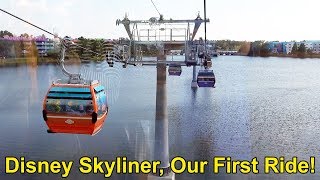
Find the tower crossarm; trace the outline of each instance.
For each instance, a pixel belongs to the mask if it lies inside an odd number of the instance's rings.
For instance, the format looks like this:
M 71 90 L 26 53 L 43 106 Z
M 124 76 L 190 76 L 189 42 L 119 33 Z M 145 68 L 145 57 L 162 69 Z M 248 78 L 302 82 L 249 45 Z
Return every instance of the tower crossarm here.
M 170 19 L 172 20 L 162 20 L 160 21 L 159 19 L 158 23 L 163 24 L 171 24 L 188 23 L 198 23 L 196 22 L 204 23 L 205 21 L 205 20 L 201 19 L 187 20 L 174 20 Z M 130 21 L 124 20 L 119 20 L 119 18 L 116 22 L 117 25 L 122 24 L 128 24 L 126 23 L 133 24 L 149 24 L 150 22 L 150 20 L 128 20 Z M 206 22 L 210 22 L 210 19 L 207 19 L 206 18 Z

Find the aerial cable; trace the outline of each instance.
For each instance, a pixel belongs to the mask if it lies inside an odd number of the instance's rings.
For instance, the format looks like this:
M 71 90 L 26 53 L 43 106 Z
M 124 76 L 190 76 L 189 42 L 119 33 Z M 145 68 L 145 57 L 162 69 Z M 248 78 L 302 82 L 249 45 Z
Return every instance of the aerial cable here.
M 204 0 L 204 17 L 205 21 L 204 25 L 205 33 L 205 39 L 204 43 L 205 47 L 205 53 L 207 53 L 207 46 L 206 48 L 207 44 L 207 34 L 206 19 L 206 0 Z
M 158 13 L 160 17 L 159 21 L 160 19 L 160 21 L 163 20 L 163 14 L 161 14 L 153 1 L 154 0 L 151 0 L 152 3 Z M 173 27 L 169 22 L 169 27 L 170 25 L 172 30 L 173 28 Z
M 54 34 L 42 28 L 40 28 L 40 27 L 33 24 L 25 20 L 10 13 L 0 8 L 0 10 L 18 19 L 26 23 L 39 29 L 51 35 L 56 36 Z
M 160 16 L 161 18 L 162 15 L 157 8 L 153 1 L 154 0 L 151 0 L 152 3 L 156 10 Z

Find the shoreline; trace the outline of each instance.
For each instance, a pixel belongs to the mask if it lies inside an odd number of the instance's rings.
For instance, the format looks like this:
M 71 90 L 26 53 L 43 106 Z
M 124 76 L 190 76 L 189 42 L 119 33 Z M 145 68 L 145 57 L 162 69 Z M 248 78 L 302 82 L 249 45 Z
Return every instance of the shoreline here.
M 50 58 L 37 58 L 27 57 L 25 58 L 14 58 L 0 59 L 0 67 L 5 66 L 9 66 L 28 65 L 33 65 L 52 64 L 59 64 L 58 59 Z M 266 57 L 264 58 L 273 57 L 283 58 L 302 59 L 320 59 L 320 54 L 314 55 L 307 55 L 303 57 L 299 57 L 298 55 L 283 55 L 275 54 L 267 56 L 250 56 L 242 54 L 238 54 L 233 56 L 255 57 Z M 70 62 L 66 62 L 66 64 L 74 64 L 81 63 L 81 60 L 77 59 L 73 60 L 68 61 Z M 96 60 L 92 60 L 90 61 L 94 61 Z
M 272 57 L 285 58 L 300 59 L 320 59 L 320 54 L 306 55 L 302 57 L 301 57 L 297 55 L 280 54 L 271 54 L 267 56 L 255 56 L 243 55 L 239 54 L 239 56 L 255 57 Z
M 58 59 L 50 58 L 39 58 L 27 57 L 25 58 L 14 58 L 0 59 L 0 67 L 7 66 L 11 66 L 28 65 L 34 65 L 51 64 L 59 64 Z M 75 64 L 80 63 L 80 60 L 76 59 L 77 60 L 69 60 L 69 62 L 65 62 L 65 64 Z
M 297 59 L 295 58 L 304 59 L 310 58 L 308 59 L 312 58 L 310 59 L 320 59 L 320 54 L 313 54 L 311 55 L 305 55 L 302 57 L 297 56 L 299 55 L 270 55 L 270 57 L 278 57 L 282 58 L 280 57 L 292 58 Z
M 27 57 L 25 58 L 12 58 L 0 59 L 0 65 L 4 65 L 19 64 L 25 64 L 42 63 L 51 63 L 58 62 L 57 59 L 49 58 L 37 58 Z

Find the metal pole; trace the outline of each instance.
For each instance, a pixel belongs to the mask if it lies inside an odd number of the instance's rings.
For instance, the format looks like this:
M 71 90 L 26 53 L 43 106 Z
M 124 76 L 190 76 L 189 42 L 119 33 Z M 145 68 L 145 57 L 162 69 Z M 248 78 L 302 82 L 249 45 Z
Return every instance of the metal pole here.
M 206 30 L 206 0 L 204 0 L 204 15 L 205 25 L 204 23 L 205 31 L 205 39 L 204 43 L 205 49 L 205 53 L 207 53 L 207 49 L 206 45 L 207 43 Z
M 154 156 L 156 160 L 160 160 L 161 162 L 160 168 L 164 170 L 164 176 L 166 176 L 170 173 L 169 154 L 168 131 L 168 126 L 167 103 L 166 80 L 166 64 L 164 63 L 158 63 L 157 66 L 157 79 L 156 102 L 156 106 L 155 129 L 155 137 L 154 152 Z M 166 53 L 162 50 L 159 54 L 157 58 L 158 61 L 165 61 L 166 59 Z
M 188 25 L 186 32 L 187 30 L 186 34 L 185 49 L 185 59 L 187 62 L 187 60 L 189 53 L 189 37 L 190 33 L 189 26 L 189 22 Z
M 193 66 L 193 82 L 197 82 L 196 71 L 196 66 Z

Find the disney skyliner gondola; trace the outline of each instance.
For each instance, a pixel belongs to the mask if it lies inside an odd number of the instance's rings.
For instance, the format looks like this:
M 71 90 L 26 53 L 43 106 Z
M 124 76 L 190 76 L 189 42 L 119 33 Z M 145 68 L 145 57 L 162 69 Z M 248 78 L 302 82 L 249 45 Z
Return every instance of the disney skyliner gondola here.
M 198 71 L 197 78 L 197 84 L 199 87 L 203 87 L 207 88 L 211 87 L 215 87 L 215 83 L 216 81 L 214 71 L 209 69 L 212 67 L 212 61 L 206 47 L 206 43 L 205 41 L 202 45 L 201 43 L 198 44 L 194 42 L 188 42 L 188 54 L 186 57 L 185 62 L 186 66 L 196 66 L 200 61 L 201 68 L 203 68 Z M 170 70 L 169 73 L 170 75 Z
M 182 72 L 182 70 L 181 65 L 177 64 L 169 64 L 168 72 L 170 76 L 180 76 Z
M 199 71 L 197 77 L 197 83 L 199 87 L 214 87 L 215 85 L 215 75 L 213 71 L 213 70 L 208 69 L 212 66 L 211 58 L 206 52 L 205 54 L 202 60 L 203 60 L 202 66 L 203 64 L 204 69 L 200 70 Z
M 207 50 L 207 39 L 206 34 L 207 36 L 206 26 L 206 22 L 205 20 L 204 26 L 205 32 L 204 49 L 204 53 L 200 54 L 198 54 L 199 58 L 201 58 L 202 62 L 202 66 L 204 67 L 204 70 L 199 70 L 197 77 L 197 83 L 199 87 L 215 87 L 215 81 L 216 83 L 215 75 L 213 71 L 213 70 L 208 69 L 212 67 L 212 61 L 210 56 Z M 206 20 L 206 1 L 204 1 L 204 17 Z
M 67 44 L 66 45 L 66 40 L 62 40 L 60 63 L 63 73 L 69 78 L 64 80 L 58 80 L 53 82 L 46 95 L 43 102 L 43 118 L 48 127 L 47 133 L 58 133 L 79 134 L 94 135 L 98 133 L 103 126 L 108 114 L 108 109 L 107 98 L 104 86 L 103 86 L 96 80 L 85 80 L 81 78 L 81 74 L 73 74 L 67 71 L 64 66 L 64 61 Z

